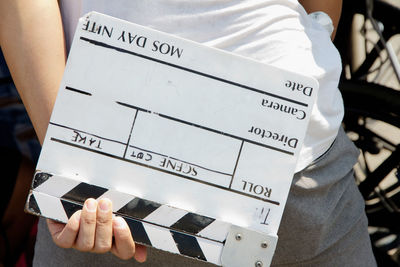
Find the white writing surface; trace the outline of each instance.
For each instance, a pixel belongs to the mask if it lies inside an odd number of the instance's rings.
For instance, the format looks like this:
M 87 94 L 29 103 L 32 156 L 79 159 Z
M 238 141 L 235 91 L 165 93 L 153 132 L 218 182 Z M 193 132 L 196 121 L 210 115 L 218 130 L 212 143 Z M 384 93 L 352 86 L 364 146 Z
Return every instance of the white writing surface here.
M 277 233 L 296 163 L 319 84 L 314 79 L 273 67 L 251 60 L 97 13 L 91 13 L 80 20 L 70 54 L 37 169 L 43 171 L 72 178 L 190 211 L 251 229 L 267 233 Z

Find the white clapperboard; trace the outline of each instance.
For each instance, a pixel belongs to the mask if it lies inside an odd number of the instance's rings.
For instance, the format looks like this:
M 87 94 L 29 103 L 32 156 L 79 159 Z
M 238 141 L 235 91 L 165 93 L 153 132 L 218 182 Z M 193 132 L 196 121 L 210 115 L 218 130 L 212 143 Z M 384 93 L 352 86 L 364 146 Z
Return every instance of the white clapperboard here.
M 275 249 L 278 230 L 297 160 L 319 84 L 314 79 L 280 69 L 229 53 L 101 14 L 92 12 L 80 19 L 69 56 L 66 69 L 49 126 L 27 204 L 27 210 L 31 213 L 64 222 L 90 197 L 97 199 L 107 197 L 113 201 L 113 212 L 125 218 L 136 242 L 174 253 L 225 266 L 269 266 Z

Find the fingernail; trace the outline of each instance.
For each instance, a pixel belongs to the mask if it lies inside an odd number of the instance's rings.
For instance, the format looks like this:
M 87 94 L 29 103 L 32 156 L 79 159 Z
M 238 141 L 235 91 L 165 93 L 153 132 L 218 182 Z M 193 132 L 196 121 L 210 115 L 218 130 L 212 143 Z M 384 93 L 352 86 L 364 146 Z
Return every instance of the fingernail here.
M 100 201 L 99 200 L 99 205 L 100 209 L 104 212 L 108 212 L 110 209 L 110 201 L 104 199 Z
M 126 223 L 124 219 L 121 217 L 115 217 L 113 221 L 115 227 L 120 228 L 124 228 L 126 227 Z
M 88 199 L 85 203 L 86 209 L 91 212 L 92 212 L 96 211 L 97 203 L 97 201 L 93 199 Z

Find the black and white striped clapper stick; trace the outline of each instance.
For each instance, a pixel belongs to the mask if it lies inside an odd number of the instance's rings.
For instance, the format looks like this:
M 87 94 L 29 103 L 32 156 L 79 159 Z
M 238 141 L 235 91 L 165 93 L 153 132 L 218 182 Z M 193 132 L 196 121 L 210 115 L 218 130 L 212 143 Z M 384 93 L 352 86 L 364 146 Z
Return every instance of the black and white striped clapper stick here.
M 176 208 L 140 198 L 80 181 L 46 173 L 38 172 L 34 177 L 31 191 L 29 195 L 26 210 L 31 213 L 62 222 L 66 222 L 74 212 L 82 208 L 84 201 L 88 198 L 109 198 L 113 203 L 113 212 L 126 220 L 129 226 L 135 242 L 150 246 L 173 253 L 191 257 L 218 265 L 222 265 L 220 258 L 226 237 L 230 228 L 231 224 Z

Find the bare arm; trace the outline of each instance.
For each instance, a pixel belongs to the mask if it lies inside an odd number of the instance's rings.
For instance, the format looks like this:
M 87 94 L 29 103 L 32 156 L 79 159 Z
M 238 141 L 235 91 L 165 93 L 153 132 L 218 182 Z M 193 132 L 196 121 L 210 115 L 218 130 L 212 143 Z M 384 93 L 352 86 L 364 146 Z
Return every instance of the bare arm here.
M 299 0 L 300 4 L 301 3 L 308 13 L 311 13 L 317 11 L 322 11 L 328 14 L 332 20 L 333 21 L 334 29 L 332 36 L 332 40 L 334 38 L 339 21 L 342 7 L 342 0 Z
M 0 0 L 0 45 L 17 88 L 32 121 L 41 144 L 44 139 L 51 113 L 64 70 L 66 61 L 65 46 L 62 23 L 57 0 Z M 49 230 L 55 243 L 61 247 L 69 248 L 73 247 L 79 250 L 101 253 L 110 251 L 122 259 L 127 259 L 134 256 L 138 261 L 144 261 L 146 257 L 146 248 L 139 245 L 135 247 L 128 225 L 122 218 L 112 219 L 111 200 L 104 199 L 97 201 L 91 198 L 85 202 L 83 210 L 77 212 L 71 217 L 66 225 L 48 220 Z
M 41 144 L 43 141 L 56 95 L 62 76 L 64 70 L 66 57 L 61 18 L 57 1 L 55 0 L 0 0 L 0 46 L 4 53 L 9 68 L 17 88 L 35 128 Z

